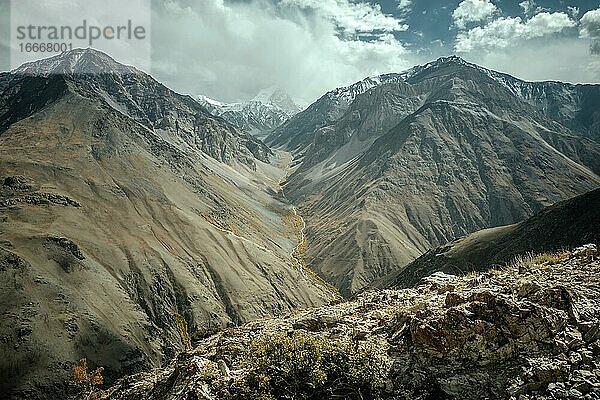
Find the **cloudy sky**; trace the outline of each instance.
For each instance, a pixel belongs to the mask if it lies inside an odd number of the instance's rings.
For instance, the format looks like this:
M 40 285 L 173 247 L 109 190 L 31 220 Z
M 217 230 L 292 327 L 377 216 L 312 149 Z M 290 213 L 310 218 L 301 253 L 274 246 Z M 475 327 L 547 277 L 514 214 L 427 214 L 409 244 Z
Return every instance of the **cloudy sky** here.
M 426 62 L 443 55 L 458 54 L 468 60 L 531 80 L 553 79 L 576 82 L 600 82 L 600 45 L 594 40 L 600 40 L 600 1 L 564 0 L 388 0 L 381 1 L 349 0 L 167 0 L 154 6 L 153 33 L 153 73 L 177 90 L 199 93 L 227 101 L 249 98 L 262 88 L 273 85 L 281 86 L 298 99 L 309 101 L 332 88 L 350 83 L 369 75 L 403 70 L 413 65 Z
M 245 100 L 254 96 L 260 89 L 274 85 L 282 87 L 302 103 L 310 102 L 328 90 L 375 74 L 400 71 L 445 55 L 457 54 L 470 61 L 530 80 L 553 79 L 574 82 L 600 82 L 600 0 L 305 0 L 152 0 L 151 73 L 169 86 L 183 93 L 202 94 L 225 101 Z

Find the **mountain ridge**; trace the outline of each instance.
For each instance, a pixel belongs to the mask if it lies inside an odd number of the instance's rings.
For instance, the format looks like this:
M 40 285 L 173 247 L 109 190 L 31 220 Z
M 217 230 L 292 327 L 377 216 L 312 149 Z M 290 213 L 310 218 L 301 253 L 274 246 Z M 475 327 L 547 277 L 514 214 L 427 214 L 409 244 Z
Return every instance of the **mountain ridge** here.
M 15 97 L 23 98 L 20 90 L 34 82 L 46 79 L 60 79 L 67 82 L 76 81 L 74 90 L 82 90 L 104 100 L 112 107 L 130 117 L 150 129 L 174 133 L 175 139 L 181 142 L 181 146 L 189 146 L 197 148 L 218 160 L 230 163 L 237 161 L 251 168 L 255 167 L 254 158 L 266 162 L 272 153 L 261 141 L 241 132 L 221 118 L 212 115 L 203 107 L 190 97 L 175 93 L 150 76 L 132 67 L 122 65 L 104 53 L 91 49 L 78 49 L 49 58 L 27 64 L 8 74 L 3 74 L 10 83 Z M 10 96 L 0 105 L 0 109 L 8 109 L 10 113 L 10 104 L 15 98 Z M 6 118 L 6 112 L 0 118 L 0 129 L 4 129 L 12 120 Z M 146 93 L 155 93 L 153 98 Z M 178 110 L 179 115 L 169 110 Z M 43 107 L 46 103 L 37 105 Z
M 166 368 L 126 377 L 98 395 L 103 399 L 176 399 L 194 396 L 203 400 L 294 396 L 300 398 L 342 397 L 347 399 L 378 398 L 382 399 L 449 398 L 474 399 L 491 398 L 506 399 L 518 396 L 542 399 L 595 397 L 599 389 L 597 358 L 599 353 L 597 324 L 600 294 L 598 288 L 598 248 L 590 244 L 556 256 L 527 260 L 490 272 L 459 276 L 437 274 L 427 277 L 416 288 L 365 292 L 352 301 L 293 313 L 280 318 L 257 321 L 233 330 L 215 332 L 200 340 L 192 351 L 183 353 Z M 305 367 L 288 370 L 283 366 L 299 364 Z
M 371 288 L 411 287 L 426 276 L 439 272 L 458 275 L 476 271 L 482 272 L 493 267 L 502 267 L 523 257 L 532 256 L 542 253 L 550 253 L 581 246 L 589 243 L 600 244 L 600 189 L 560 202 L 546 208 L 531 218 L 513 225 L 496 227 L 474 233 L 428 251 L 400 271 L 395 271 L 375 282 Z

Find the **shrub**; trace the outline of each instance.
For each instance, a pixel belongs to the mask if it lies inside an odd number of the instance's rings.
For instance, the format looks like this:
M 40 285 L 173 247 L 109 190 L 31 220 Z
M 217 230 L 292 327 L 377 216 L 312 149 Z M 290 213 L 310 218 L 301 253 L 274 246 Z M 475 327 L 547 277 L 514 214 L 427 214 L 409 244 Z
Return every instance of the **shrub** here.
M 80 389 L 80 398 L 88 400 L 99 398 L 99 394 L 95 393 L 98 386 L 103 383 L 103 375 L 102 377 L 103 367 L 97 367 L 94 371 L 88 372 L 88 366 L 87 359 L 83 357 L 77 364 L 72 367 L 70 380 L 76 383 Z
M 175 308 L 173 308 L 172 311 L 175 320 L 177 331 L 179 335 L 184 348 L 185 352 L 191 351 L 192 347 L 191 341 L 188 330 L 188 326 L 186 321 L 184 317 L 179 314 Z
M 270 400 L 275 399 L 295 399 L 302 400 L 331 398 L 360 399 L 366 398 L 375 399 L 381 396 L 386 374 L 386 367 L 382 357 L 372 345 L 346 340 L 330 340 L 305 333 L 294 333 L 293 335 L 277 334 L 260 338 L 253 343 L 243 363 L 247 372 L 234 389 L 234 398 Z

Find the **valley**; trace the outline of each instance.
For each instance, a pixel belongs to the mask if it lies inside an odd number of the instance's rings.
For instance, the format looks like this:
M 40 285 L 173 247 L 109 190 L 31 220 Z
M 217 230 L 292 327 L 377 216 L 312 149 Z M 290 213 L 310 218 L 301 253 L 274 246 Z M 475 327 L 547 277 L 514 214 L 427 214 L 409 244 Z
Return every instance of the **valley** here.
M 458 57 L 445 57 L 403 72 L 375 76 L 326 93 L 302 111 L 281 89 L 264 90 L 249 101 L 229 104 L 178 94 L 151 76 L 93 49 L 77 49 L 0 74 L 0 337 L 0 392 L 10 398 L 59 399 L 74 389 L 68 378 L 73 363 L 85 357 L 90 365 L 103 366 L 107 386 L 119 382 L 113 398 L 149 395 L 119 378 L 158 368 L 187 368 L 192 347 L 212 348 L 212 340 L 231 340 L 224 348 L 251 344 L 245 332 L 279 326 L 321 334 L 379 341 L 383 336 L 408 337 L 400 321 L 417 321 L 420 304 L 430 303 L 448 313 L 433 281 L 426 296 L 415 287 L 437 273 L 456 274 L 455 282 L 477 308 L 473 286 L 496 290 L 458 275 L 506 266 L 524 253 L 553 252 L 598 241 L 600 150 L 593 121 L 582 121 L 600 92 L 600 85 L 579 86 L 527 82 L 477 66 Z M 361 322 L 375 313 L 379 297 L 392 307 L 405 296 L 415 302 L 403 315 L 387 314 L 399 324 L 377 323 L 360 332 Z M 574 291 L 580 290 L 567 278 L 579 267 L 597 271 L 596 249 L 590 261 L 575 254 L 556 261 L 558 277 Z M 521 284 L 514 268 L 488 277 L 507 281 L 518 291 Z M 540 276 L 551 266 L 542 262 L 532 265 L 531 276 Z M 564 311 L 561 305 L 541 303 L 540 312 Z M 580 294 L 593 303 L 594 287 L 585 286 Z M 134 380 L 144 387 L 155 385 L 140 374 Z M 348 321 L 327 316 L 348 309 Z M 242 372 L 240 359 L 222 356 Z M 452 383 L 437 383 L 445 391 L 459 390 Z M 417 392 L 428 386 L 415 375 Z M 595 317 L 586 313 L 585 332 Z M 219 363 L 214 353 L 202 364 Z M 429 335 L 413 327 L 414 335 Z M 543 290 L 554 290 L 549 280 Z

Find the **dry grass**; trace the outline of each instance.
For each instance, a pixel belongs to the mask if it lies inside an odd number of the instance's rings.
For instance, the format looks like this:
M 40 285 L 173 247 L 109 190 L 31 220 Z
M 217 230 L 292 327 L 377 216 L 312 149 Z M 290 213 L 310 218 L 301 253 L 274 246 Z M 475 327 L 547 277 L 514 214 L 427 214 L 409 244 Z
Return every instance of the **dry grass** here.
M 203 213 L 202 216 L 205 220 L 215 227 L 221 229 L 222 229 L 212 215 Z
M 297 247 L 292 255 L 292 261 L 299 263 L 302 268 L 308 276 L 319 284 L 325 287 L 329 292 L 333 293 L 337 296 L 340 296 L 337 288 L 319 276 L 310 266 L 303 257 L 304 252 L 305 252 L 308 245 L 308 242 L 305 237 L 302 242 Z
M 172 309 L 172 314 L 175 320 L 177 331 L 180 337 L 182 343 L 186 352 L 191 350 L 192 346 L 190 336 L 188 330 L 188 326 L 186 320 L 174 309 Z
M 555 265 L 562 262 L 569 258 L 571 253 L 568 251 L 563 250 L 555 252 L 548 252 L 536 254 L 532 253 L 526 253 L 526 254 L 517 256 L 514 261 L 510 263 L 509 267 L 516 267 L 520 269 L 524 268 Z
M 220 230 L 223 230 L 228 231 L 237 236 L 241 236 L 238 228 L 232 224 L 224 225 L 218 222 L 212 215 L 203 213 L 202 216 L 206 221 L 216 228 Z
M 302 240 L 302 236 L 303 222 L 301 217 L 293 212 L 288 211 L 282 214 L 281 218 L 285 226 L 289 228 L 293 232 L 295 236 L 297 241 Z

